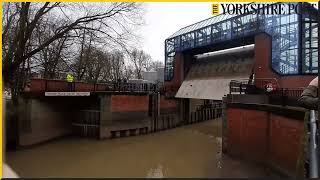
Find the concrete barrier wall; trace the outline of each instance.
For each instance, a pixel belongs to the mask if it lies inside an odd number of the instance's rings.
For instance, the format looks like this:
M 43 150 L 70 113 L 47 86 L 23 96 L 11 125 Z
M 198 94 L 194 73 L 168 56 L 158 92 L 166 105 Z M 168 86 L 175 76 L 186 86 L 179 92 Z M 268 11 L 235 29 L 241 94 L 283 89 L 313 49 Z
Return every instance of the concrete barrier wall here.
M 66 118 L 66 114 L 54 108 L 46 102 L 38 99 L 28 99 L 25 105 L 29 107 L 25 113 L 21 114 L 24 117 L 20 118 L 20 123 L 19 144 L 21 146 L 26 146 L 36 144 L 43 142 L 62 136 L 70 134 L 72 131 L 71 124 L 71 120 Z
M 111 131 L 126 129 L 149 127 L 150 131 L 152 117 L 149 113 L 149 94 L 117 94 L 105 93 L 101 94 L 97 93 L 87 97 L 49 97 L 29 95 L 25 94 L 24 98 L 21 98 L 19 117 L 18 142 L 19 146 L 27 146 L 44 142 L 55 138 L 73 133 L 73 129 L 72 122 L 82 122 L 80 118 L 87 118 L 80 113 L 80 112 L 93 110 L 99 113 L 100 138 L 105 138 L 110 136 Z M 169 100 L 162 97 L 160 103 L 161 107 L 166 110 L 176 112 L 177 115 L 179 111 L 179 105 L 175 99 Z
M 304 116 L 305 112 L 302 110 L 295 110 L 274 106 L 268 108 L 264 107 L 257 108 L 259 105 L 252 106 L 249 108 L 244 104 L 240 107 L 228 105 L 227 112 L 227 131 L 224 135 L 224 146 L 223 148 L 226 153 L 255 161 L 262 162 L 284 174 L 290 176 L 296 176 L 298 161 L 302 152 L 301 146 L 304 134 Z
M 37 144 L 53 139 L 73 133 L 72 122 L 79 118 L 84 118 L 86 117 L 81 117 L 79 111 L 89 109 L 94 110 L 98 110 L 98 104 L 99 106 L 98 98 L 94 96 L 82 97 L 49 97 L 39 96 L 35 97 L 31 96 L 20 97 L 19 103 L 18 114 L 19 118 L 18 137 L 18 146 L 27 146 Z

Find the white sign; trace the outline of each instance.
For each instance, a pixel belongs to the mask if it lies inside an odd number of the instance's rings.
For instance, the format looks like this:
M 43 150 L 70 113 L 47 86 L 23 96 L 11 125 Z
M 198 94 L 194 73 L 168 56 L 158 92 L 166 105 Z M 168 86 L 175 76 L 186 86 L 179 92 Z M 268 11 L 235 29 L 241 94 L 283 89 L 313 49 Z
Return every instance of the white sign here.
M 45 92 L 45 96 L 90 96 L 90 92 Z

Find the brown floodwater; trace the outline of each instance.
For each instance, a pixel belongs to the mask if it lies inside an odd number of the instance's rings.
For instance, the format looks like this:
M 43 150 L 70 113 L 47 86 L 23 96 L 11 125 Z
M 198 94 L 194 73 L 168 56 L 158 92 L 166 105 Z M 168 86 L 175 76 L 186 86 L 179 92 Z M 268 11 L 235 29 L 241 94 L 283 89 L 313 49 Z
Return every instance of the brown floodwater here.
M 20 177 L 173 177 L 266 177 L 271 174 L 266 169 L 253 164 L 236 159 L 231 158 L 221 153 L 221 120 L 211 120 L 204 122 L 190 125 L 146 135 L 114 139 L 100 140 L 71 137 L 63 138 L 27 149 L 8 152 L 6 156 L 6 161 Z

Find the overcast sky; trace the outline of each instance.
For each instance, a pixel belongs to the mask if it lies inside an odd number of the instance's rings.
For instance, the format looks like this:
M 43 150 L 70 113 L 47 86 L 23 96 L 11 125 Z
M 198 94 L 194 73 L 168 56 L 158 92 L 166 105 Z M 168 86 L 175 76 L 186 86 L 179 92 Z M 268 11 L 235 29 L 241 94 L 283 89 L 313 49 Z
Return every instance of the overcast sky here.
M 159 60 L 164 62 L 164 40 L 177 31 L 181 28 L 202 20 L 207 18 L 212 17 L 211 12 L 211 8 L 212 2 L 201 2 L 197 3 L 191 2 L 177 3 L 155 2 L 146 3 L 147 11 L 145 17 L 146 25 L 141 29 L 142 41 L 142 47 L 145 51 L 151 55 L 153 60 Z

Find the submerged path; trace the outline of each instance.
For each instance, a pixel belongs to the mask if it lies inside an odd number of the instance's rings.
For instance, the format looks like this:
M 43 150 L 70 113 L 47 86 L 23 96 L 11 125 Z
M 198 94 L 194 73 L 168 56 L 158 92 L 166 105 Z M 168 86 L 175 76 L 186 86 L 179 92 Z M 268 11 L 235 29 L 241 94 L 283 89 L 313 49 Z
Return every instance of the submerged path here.
M 270 175 L 267 170 L 256 165 L 235 159 L 229 157 L 221 154 L 221 120 L 211 120 L 202 123 L 190 125 L 146 135 L 98 141 L 93 139 L 84 139 L 72 137 L 63 138 L 27 149 L 7 152 L 7 162 L 17 173 L 21 177 L 265 177 Z

